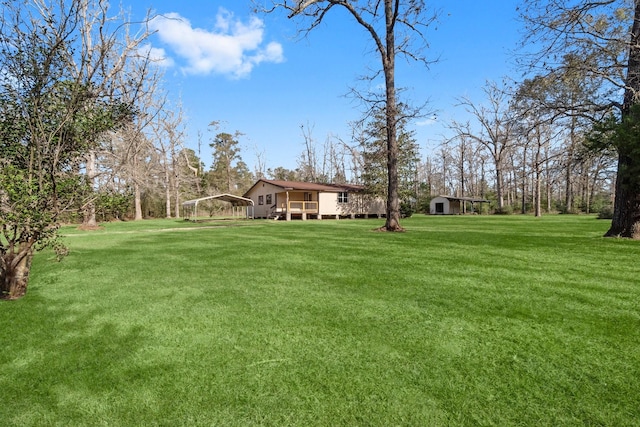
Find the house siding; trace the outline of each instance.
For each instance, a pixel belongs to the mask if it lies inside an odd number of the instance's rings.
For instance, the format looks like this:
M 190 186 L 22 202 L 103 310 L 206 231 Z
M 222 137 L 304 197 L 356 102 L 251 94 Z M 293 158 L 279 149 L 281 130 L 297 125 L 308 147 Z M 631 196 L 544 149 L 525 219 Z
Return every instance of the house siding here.
M 279 187 L 265 182 L 260 182 L 258 185 L 253 187 L 245 196 L 253 200 L 254 204 L 254 218 L 266 218 L 270 215 L 272 207 L 275 204 L 279 206 L 280 201 L 277 196 L 277 192 L 283 190 Z M 271 194 L 272 202 L 273 203 L 267 204 L 267 196 Z M 262 204 L 259 204 L 260 196 L 262 196 Z M 282 203 L 286 203 L 285 199 Z
M 348 197 L 347 203 L 342 203 L 338 202 L 338 193 L 320 193 L 320 215 L 338 215 L 343 216 L 362 215 L 381 216 L 385 214 L 386 210 L 384 200 L 377 198 L 372 198 L 365 195 L 347 191 Z
M 335 215 L 340 213 L 337 201 L 337 193 L 318 193 L 319 201 L 319 215 Z

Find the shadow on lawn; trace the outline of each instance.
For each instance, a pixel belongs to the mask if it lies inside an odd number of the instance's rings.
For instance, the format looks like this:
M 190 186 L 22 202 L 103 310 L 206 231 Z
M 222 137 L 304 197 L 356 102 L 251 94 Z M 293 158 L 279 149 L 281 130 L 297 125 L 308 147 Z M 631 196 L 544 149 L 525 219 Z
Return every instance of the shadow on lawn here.
M 65 301 L 49 301 L 35 293 L 23 300 L 13 303 L 1 303 L 0 320 L 5 327 L 0 336 L 0 343 L 3 349 L 1 357 L 0 389 L 11 404 L 2 405 L 0 409 L 0 419 L 14 425 L 39 425 L 48 424 L 47 420 L 76 420 L 69 423 L 113 420 L 113 411 L 120 408 L 125 412 L 136 405 L 131 403 L 139 399 L 140 391 L 149 388 L 148 381 L 160 371 L 166 371 L 167 366 L 145 364 L 139 357 L 138 353 L 149 340 L 141 326 L 135 326 L 124 329 L 116 323 L 102 321 L 104 311 L 96 308 L 69 307 Z M 146 396 L 147 402 L 140 402 L 146 413 L 153 411 L 153 396 Z

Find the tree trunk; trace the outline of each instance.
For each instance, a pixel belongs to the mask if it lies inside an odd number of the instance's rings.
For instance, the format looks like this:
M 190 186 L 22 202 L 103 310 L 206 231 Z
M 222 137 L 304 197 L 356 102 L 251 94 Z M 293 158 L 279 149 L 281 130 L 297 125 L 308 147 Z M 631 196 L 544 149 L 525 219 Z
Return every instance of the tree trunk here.
M 549 148 L 549 141 L 545 141 L 545 155 L 544 153 L 545 160 L 545 177 L 546 179 L 545 186 L 547 201 L 547 213 L 551 213 L 552 207 L 552 195 L 551 176 Z
M 538 140 L 534 161 L 535 172 L 534 195 L 535 203 L 534 205 L 535 217 L 542 217 L 541 206 L 541 167 L 540 156 L 541 146 Z
M 573 178 L 572 174 L 573 156 L 573 142 L 571 142 L 567 156 L 567 162 L 565 170 L 565 208 L 564 210 L 566 214 L 573 213 Z
M 595 195 L 598 178 L 598 177 L 600 173 L 600 163 L 598 163 L 598 165 L 595 170 L 590 184 L 589 187 L 589 197 L 590 205 Z
M 165 168 L 164 172 L 165 188 L 165 218 L 171 218 L 171 183 L 170 174 L 168 168 L 168 161 L 165 156 Z
M 527 174 L 526 165 L 527 157 L 527 148 L 525 145 L 523 152 L 522 180 L 521 185 L 522 196 L 521 205 L 521 214 L 526 214 L 526 209 L 527 187 L 527 178 L 526 180 Z
M 541 186 L 540 177 L 541 173 L 538 167 L 535 173 L 536 173 L 535 192 L 535 217 L 540 217 L 542 216 L 541 207 Z
M 0 271 L 0 298 L 5 299 L 18 299 L 22 297 L 26 294 L 31 264 L 33 257 L 33 245 L 28 243 L 22 243 L 17 253 L 10 251 L 3 255 L 2 264 Z
M 615 191 L 614 212 L 610 229 L 605 233 L 605 237 L 624 237 L 640 239 L 640 179 L 635 176 L 629 176 L 629 171 L 637 170 L 640 162 L 640 155 L 638 155 L 638 148 L 628 145 L 618 147 L 618 164 Z M 640 91 L 640 44 L 640 1 L 635 0 L 634 22 L 632 28 L 626 82 L 622 115 L 623 119 L 629 115 L 633 106 L 638 103 L 638 95 Z
M 171 157 L 172 171 L 174 179 L 173 180 L 174 202 L 175 218 L 180 218 L 180 185 L 181 183 L 179 171 L 179 164 L 175 150 L 172 144 Z M 189 166 L 188 162 L 188 158 L 185 152 L 185 157 L 187 160 L 187 166 Z
M 82 229 L 94 229 L 98 227 L 98 224 L 96 218 L 96 208 L 94 199 L 92 198 L 85 206 L 83 214 L 83 218 Z M 87 158 L 86 169 L 86 179 L 87 179 L 89 188 L 93 191 L 96 174 L 96 155 L 94 151 L 90 151 Z
M 485 199 L 485 188 L 486 184 L 485 169 L 485 161 L 481 159 L 481 183 L 480 194 L 481 198 Z
M 605 237 L 623 237 L 636 239 L 640 239 L 640 190 L 637 185 L 630 185 L 630 181 L 624 172 L 625 166 L 636 163 L 631 157 L 620 151 L 618 163 L 618 170 L 615 189 L 615 194 L 614 209 L 611 228 L 605 233 Z
M 582 191 L 583 197 L 582 197 L 584 209 L 584 213 L 589 214 L 590 212 L 590 180 L 589 171 L 591 165 L 587 165 L 587 163 L 583 161 L 582 186 Z
M 576 138 L 577 118 L 573 115 L 571 119 L 569 139 L 569 146 L 567 152 L 567 156 L 565 168 L 565 213 L 574 213 L 575 209 L 574 204 L 574 182 L 573 178 L 574 174 L 575 152 L 577 143 L 576 142 Z
M 141 192 L 139 184 L 135 183 L 134 184 L 134 195 L 135 215 L 134 220 L 142 220 L 143 218 L 141 202 Z
M 181 217 L 179 201 L 180 201 L 180 196 L 179 189 L 175 189 L 174 202 L 175 200 L 174 207 L 174 211 L 175 211 L 174 216 L 177 220 L 178 219 Z
M 386 222 L 383 228 L 386 231 L 404 231 L 400 224 L 400 210 L 398 180 L 398 145 L 396 132 L 397 126 L 397 110 L 395 86 L 395 44 L 393 2 L 390 0 L 385 0 L 386 32 L 386 51 L 383 55 L 383 66 L 385 78 L 386 90 L 386 114 L 387 148 L 388 189 L 387 198 Z
M 503 185 L 502 183 L 503 179 L 503 175 L 502 170 L 500 166 L 496 165 L 495 176 L 496 174 L 496 188 L 498 207 L 498 211 L 501 212 L 504 210 L 504 204 Z
M 447 187 L 447 183 L 446 182 L 448 170 L 447 169 L 447 158 L 446 153 L 443 148 L 441 155 L 442 153 L 442 164 L 443 168 L 442 175 L 442 190 L 439 194 L 449 194 Z
M 174 205 L 175 215 L 174 215 L 176 219 L 181 217 L 180 210 L 180 177 L 177 172 L 174 172 L 173 189 Z M 177 168 L 174 164 L 174 171 L 177 171 Z

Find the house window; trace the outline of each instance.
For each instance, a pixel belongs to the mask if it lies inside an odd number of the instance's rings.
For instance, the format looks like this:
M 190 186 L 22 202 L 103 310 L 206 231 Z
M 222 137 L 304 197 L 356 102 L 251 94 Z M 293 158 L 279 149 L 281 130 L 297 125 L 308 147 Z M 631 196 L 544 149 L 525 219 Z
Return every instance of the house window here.
M 262 195 L 258 196 L 258 203 L 259 205 L 263 205 L 264 203 L 264 197 L 265 196 Z
M 267 194 L 266 197 L 266 203 L 267 205 L 271 205 L 272 203 L 272 194 Z
M 339 192 L 338 195 L 338 203 L 348 203 L 348 193 L 346 192 Z

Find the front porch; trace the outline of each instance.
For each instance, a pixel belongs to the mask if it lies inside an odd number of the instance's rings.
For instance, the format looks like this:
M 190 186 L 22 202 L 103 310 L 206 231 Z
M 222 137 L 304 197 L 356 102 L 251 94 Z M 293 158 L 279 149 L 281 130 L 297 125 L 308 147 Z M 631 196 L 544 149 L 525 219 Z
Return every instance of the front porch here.
M 292 200 L 287 203 L 283 203 L 279 206 L 273 205 L 269 218 L 274 219 L 280 219 L 289 221 L 293 219 L 302 219 L 300 220 L 315 219 L 319 220 L 326 219 L 335 219 L 348 218 L 352 219 L 359 218 L 384 218 L 385 214 L 351 213 L 342 213 L 321 214 L 319 208 L 318 201 L 304 201 Z
M 319 218 L 318 214 L 319 212 L 318 201 L 310 201 L 290 200 L 287 202 L 277 204 L 272 207 L 272 213 L 270 217 L 278 219 L 278 218 L 282 218 L 288 221 L 294 218 L 299 218 L 303 220 L 307 219 L 309 215 L 313 216 L 315 218 Z

